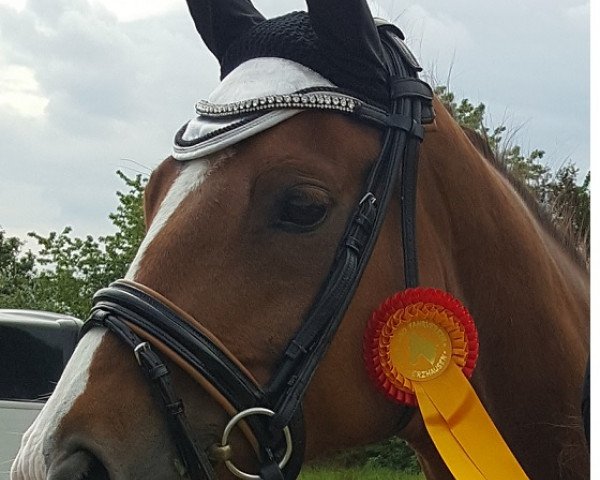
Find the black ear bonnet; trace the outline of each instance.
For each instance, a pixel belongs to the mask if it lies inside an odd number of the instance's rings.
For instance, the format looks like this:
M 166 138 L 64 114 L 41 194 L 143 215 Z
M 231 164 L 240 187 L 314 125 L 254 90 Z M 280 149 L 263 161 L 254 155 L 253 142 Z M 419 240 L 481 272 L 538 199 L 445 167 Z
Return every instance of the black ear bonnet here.
M 387 83 L 387 73 L 382 62 L 374 55 L 358 56 L 331 41 L 337 34 L 324 38 L 315 32 L 309 14 L 305 12 L 294 12 L 286 15 L 261 22 L 253 27 L 230 45 L 221 61 L 221 79 L 242 63 L 253 58 L 268 57 L 276 57 L 288 59 L 301 64 L 320 74 L 342 89 L 360 98 L 380 104 L 385 104 L 388 98 Z M 336 28 L 333 22 L 328 28 Z M 344 33 L 338 32 L 340 36 Z
M 207 45 L 220 62 L 222 79 L 243 62 L 254 58 L 267 57 L 285 58 L 301 64 L 318 73 L 339 87 L 362 99 L 385 105 L 388 98 L 387 74 L 382 57 L 382 48 L 372 16 L 365 1 L 359 0 L 307 0 L 308 12 L 295 12 L 267 20 L 246 0 L 187 0 L 197 29 Z
M 389 107 L 397 89 L 406 90 L 406 86 L 394 86 L 389 73 L 389 46 L 384 50 L 378 28 L 391 32 L 397 49 L 414 72 L 420 71 L 420 67 L 404 43 L 402 33 L 390 24 L 375 22 L 365 0 L 307 0 L 308 12 L 294 12 L 268 20 L 256 10 L 249 0 L 187 0 L 196 28 L 207 46 L 219 61 L 221 69 L 221 83 L 207 98 L 196 103 L 196 116 L 176 134 L 172 157 L 182 161 L 198 159 L 217 152 L 276 125 L 307 109 L 334 111 L 383 126 L 388 126 Z M 431 88 L 418 82 L 411 82 L 413 93 L 428 99 Z

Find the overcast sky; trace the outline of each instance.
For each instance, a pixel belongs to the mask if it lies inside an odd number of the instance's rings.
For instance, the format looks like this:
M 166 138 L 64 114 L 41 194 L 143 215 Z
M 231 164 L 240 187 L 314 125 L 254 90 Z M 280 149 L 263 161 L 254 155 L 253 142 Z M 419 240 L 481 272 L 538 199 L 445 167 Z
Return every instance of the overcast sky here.
M 78 235 L 109 233 L 108 213 L 117 205 L 115 190 L 124 187 L 114 172 L 119 168 L 130 174 L 148 172 L 170 153 L 171 139 L 178 128 L 193 115 L 194 101 L 206 97 L 218 81 L 217 63 L 199 40 L 183 0 L 0 0 L 0 227 L 10 235 L 24 236 L 29 230 L 44 234 L 70 224 Z M 585 173 L 589 168 L 589 2 L 580 0 L 507 0 L 502 2 L 462 0 L 432 0 L 417 2 L 381 0 L 379 16 L 391 17 L 401 27 L 428 74 L 444 85 L 450 72 L 450 88 L 459 96 L 486 103 L 490 114 L 489 123 L 521 127 L 516 141 L 527 149 L 545 149 L 549 163 L 555 168 L 572 159 Z M 304 7 L 300 0 L 255 0 L 255 5 L 268 17 Z

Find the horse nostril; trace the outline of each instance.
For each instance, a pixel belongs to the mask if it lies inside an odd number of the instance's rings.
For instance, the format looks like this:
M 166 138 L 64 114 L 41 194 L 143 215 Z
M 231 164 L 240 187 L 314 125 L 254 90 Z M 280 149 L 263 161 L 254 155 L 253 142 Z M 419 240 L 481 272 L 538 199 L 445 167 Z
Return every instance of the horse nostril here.
M 87 474 L 82 479 L 89 480 L 111 480 L 107 470 L 102 462 L 96 457 L 92 455 L 92 461 L 90 465 Z
M 51 465 L 48 472 L 47 480 L 111 480 L 107 470 L 103 464 L 98 458 L 88 451 L 84 450 L 79 450 L 56 462 Z

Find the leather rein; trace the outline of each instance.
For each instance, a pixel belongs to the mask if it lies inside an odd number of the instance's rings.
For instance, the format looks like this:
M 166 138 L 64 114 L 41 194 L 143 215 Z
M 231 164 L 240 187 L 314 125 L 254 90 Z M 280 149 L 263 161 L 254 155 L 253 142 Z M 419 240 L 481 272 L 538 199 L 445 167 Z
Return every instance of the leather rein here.
M 176 395 L 168 369 L 156 350 L 166 355 L 203 385 L 233 418 L 228 424 L 219 450 L 231 471 L 240 478 L 270 480 L 295 479 L 300 471 L 304 452 L 304 430 L 301 406 L 304 395 L 319 363 L 329 346 L 351 301 L 377 240 L 396 181 L 400 181 L 402 237 L 406 288 L 418 286 L 415 213 L 418 154 L 424 131 L 422 124 L 433 121 L 432 92 L 430 86 L 417 78 L 420 67 L 404 42 L 404 36 L 395 26 L 385 24 L 378 27 L 390 78 L 390 105 L 386 111 L 362 102 L 352 115 L 358 120 L 377 125 L 385 129 L 382 151 L 371 170 L 359 202 L 347 223 L 346 229 L 338 245 L 332 266 L 301 326 L 284 351 L 273 376 L 266 386 L 260 386 L 243 366 L 220 342 L 213 334 L 147 287 L 121 280 L 95 293 L 93 310 L 81 334 L 97 326 L 106 327 L 131 348 L 161 407 L 180 457 L 180 473 L 182 477 L 197 480 L 216 478 L 209 453 L 196 444 L 180 398 Z M 241 472 L 230 462 L 226 444 L 229 432 L 243 418 L 245 423 L 240 424 L 254 444 L 261 467 L 258 475 Z

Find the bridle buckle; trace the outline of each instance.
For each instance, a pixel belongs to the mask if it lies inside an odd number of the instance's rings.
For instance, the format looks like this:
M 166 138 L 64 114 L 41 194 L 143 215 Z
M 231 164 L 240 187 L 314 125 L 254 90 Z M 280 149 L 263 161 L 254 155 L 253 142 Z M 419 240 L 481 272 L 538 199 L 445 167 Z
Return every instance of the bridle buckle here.
M 141 355 L 150 351 L 150 345 L 146 342 L 142 342 L 134 347 L 134 354 L 137 361 L 140 366 L 142 366 L 142 362 Z
M 365 203 L 368 202 L 372 205 L 374 205 L 376 202 L 376 198 L 372 192 L 367 192 L 362 198 L 359 203 L 359 206 L 361 206 Z

